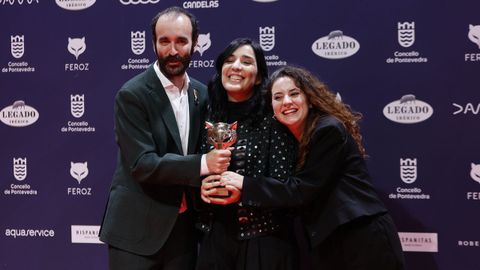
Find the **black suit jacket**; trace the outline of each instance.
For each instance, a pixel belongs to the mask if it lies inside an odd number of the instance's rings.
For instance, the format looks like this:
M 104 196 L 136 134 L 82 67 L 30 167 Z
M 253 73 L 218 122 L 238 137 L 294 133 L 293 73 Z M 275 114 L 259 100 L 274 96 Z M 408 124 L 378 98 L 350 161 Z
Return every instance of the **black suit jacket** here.
M 327 116 L 319 121 L 310 143 L 309 149 L 304 168 L 283 182 L 267 177 L 255 178 L 245 177 L 242 194 L 242 203 L 259 207 L 296 207 L 301 208 L 302 217 L 308 233 L 311 245 L 314 247 L 319 244 L 339 226 L 361 216 L 368 216 L 386 212 L 385 207 L 378 197 L 370 182 L 370 177 L 364 160 L 360 153 L 354 140 L 341 123 L 335 117 Z
M 100 240 L 123 250 L 143 255 L 152 255 L 161 248 L 167 239 L 176 221 L 183 193 L 200 186 L 200 178 L 201 154 L 196 154 L 199 149 L 200 131 L 204 126 L 203 118 L 206 114 L 207 94 L 205 85 L 191 78 L 188 93 L 190 116 L 190 130 L 187 156 L 183 156 L 179 133 L 173 110 L 163 86 L 151 65 L 147 70 L 126 82 L 118 92 L 115 99 L 115 133 L 119 151 L 116 170 L 114 174 L 107 205 L 100 233 Z

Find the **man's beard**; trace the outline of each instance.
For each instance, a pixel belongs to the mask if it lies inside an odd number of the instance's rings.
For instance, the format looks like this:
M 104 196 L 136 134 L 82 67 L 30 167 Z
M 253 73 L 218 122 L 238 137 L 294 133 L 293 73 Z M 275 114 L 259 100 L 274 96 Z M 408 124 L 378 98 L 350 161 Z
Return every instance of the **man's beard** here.
M 157 57 L 160 69 L 165 76 L 170 79 L 171 78 L 175 76 L 183 75 L 188 67 L 189 64 L 191 59 L 191 55 L 189 54 L 183 57 L 182 57 L 178 55 L 174 56 L 161 57 Z M 169 66 L 168 63 L 173 61 L 177 62 L 180 62 L 180 64 L 174 67 Z

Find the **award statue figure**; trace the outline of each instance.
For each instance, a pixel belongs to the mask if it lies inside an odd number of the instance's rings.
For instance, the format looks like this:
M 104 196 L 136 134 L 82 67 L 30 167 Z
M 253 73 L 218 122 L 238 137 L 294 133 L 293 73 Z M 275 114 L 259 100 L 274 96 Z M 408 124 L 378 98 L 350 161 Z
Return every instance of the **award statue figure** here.
M 221 122 L 213 123 L 206 121 L 205 123 L 205 127 L 207 130 L 207 139 L 208 143 L 212 145 L 216 149 L 225 149 L 229 147 L 235 143 L 237 138 L 236 132 L 237 126 L 237 122 L 230 124 Z M 225 188 L 217 187 L 217 196 L 229 196 L 229 191 Z

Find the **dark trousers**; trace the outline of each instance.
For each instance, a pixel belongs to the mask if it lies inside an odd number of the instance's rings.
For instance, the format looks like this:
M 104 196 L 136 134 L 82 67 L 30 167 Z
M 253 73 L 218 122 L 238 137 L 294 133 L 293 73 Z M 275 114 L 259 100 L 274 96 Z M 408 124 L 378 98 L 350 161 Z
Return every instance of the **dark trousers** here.
M 125 251 L 109 245 L 109 270 L 193 270 L 195 266 L 197 254 L 198 240 L 197 233 L 194 227 L 195 217 L 192 213 L 192 210 L 188 210 L 184 213 L 179 215 L 175 225 L 169 237 L 164 245 L 159 251 L 152 255 L 148 256 L 143 256 Z
M 323 242 L 318 246 L 313 248 L 311 255 L 312 257 L 313 269 L 332 270 L 401 270 L 405 269 L 405 264 L 401 245 L 396 228 L 389 214 L 383 214 L 371 217 L 362 217 L 341 226 L 336 230 Z
M 213 222 L 212 230 L 204 235 L 200 248 L 200 252 L 196 270 L 287 270 L 298 269 L 298 257 L 296 243 L 293 235 L 293 231 L 290 227 L 284 228 L 275 233 L 245 240 L 238 240 L 236 232 L 228 228 L 228 224 Z

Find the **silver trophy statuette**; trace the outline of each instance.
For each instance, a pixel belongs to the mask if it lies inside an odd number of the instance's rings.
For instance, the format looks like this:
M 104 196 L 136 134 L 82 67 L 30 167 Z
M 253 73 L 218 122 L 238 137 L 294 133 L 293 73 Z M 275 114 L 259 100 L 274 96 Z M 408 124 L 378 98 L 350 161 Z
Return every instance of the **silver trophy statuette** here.
M 230 124 L 221 122 L 213 123 L 206 121 L 205 123 L 205 127 L 207 130 L 207 137 L 208 143 L 212 145 L 216 149 L 225 149 L 229 147 L 235 143 L 237 139 L 236 131 L 237 127 L 237 122 Z M 229 191 L 225 188 L 217 187 L 217 191 L 218 191 L 216 195 L 222 197 L 229 196 Z

